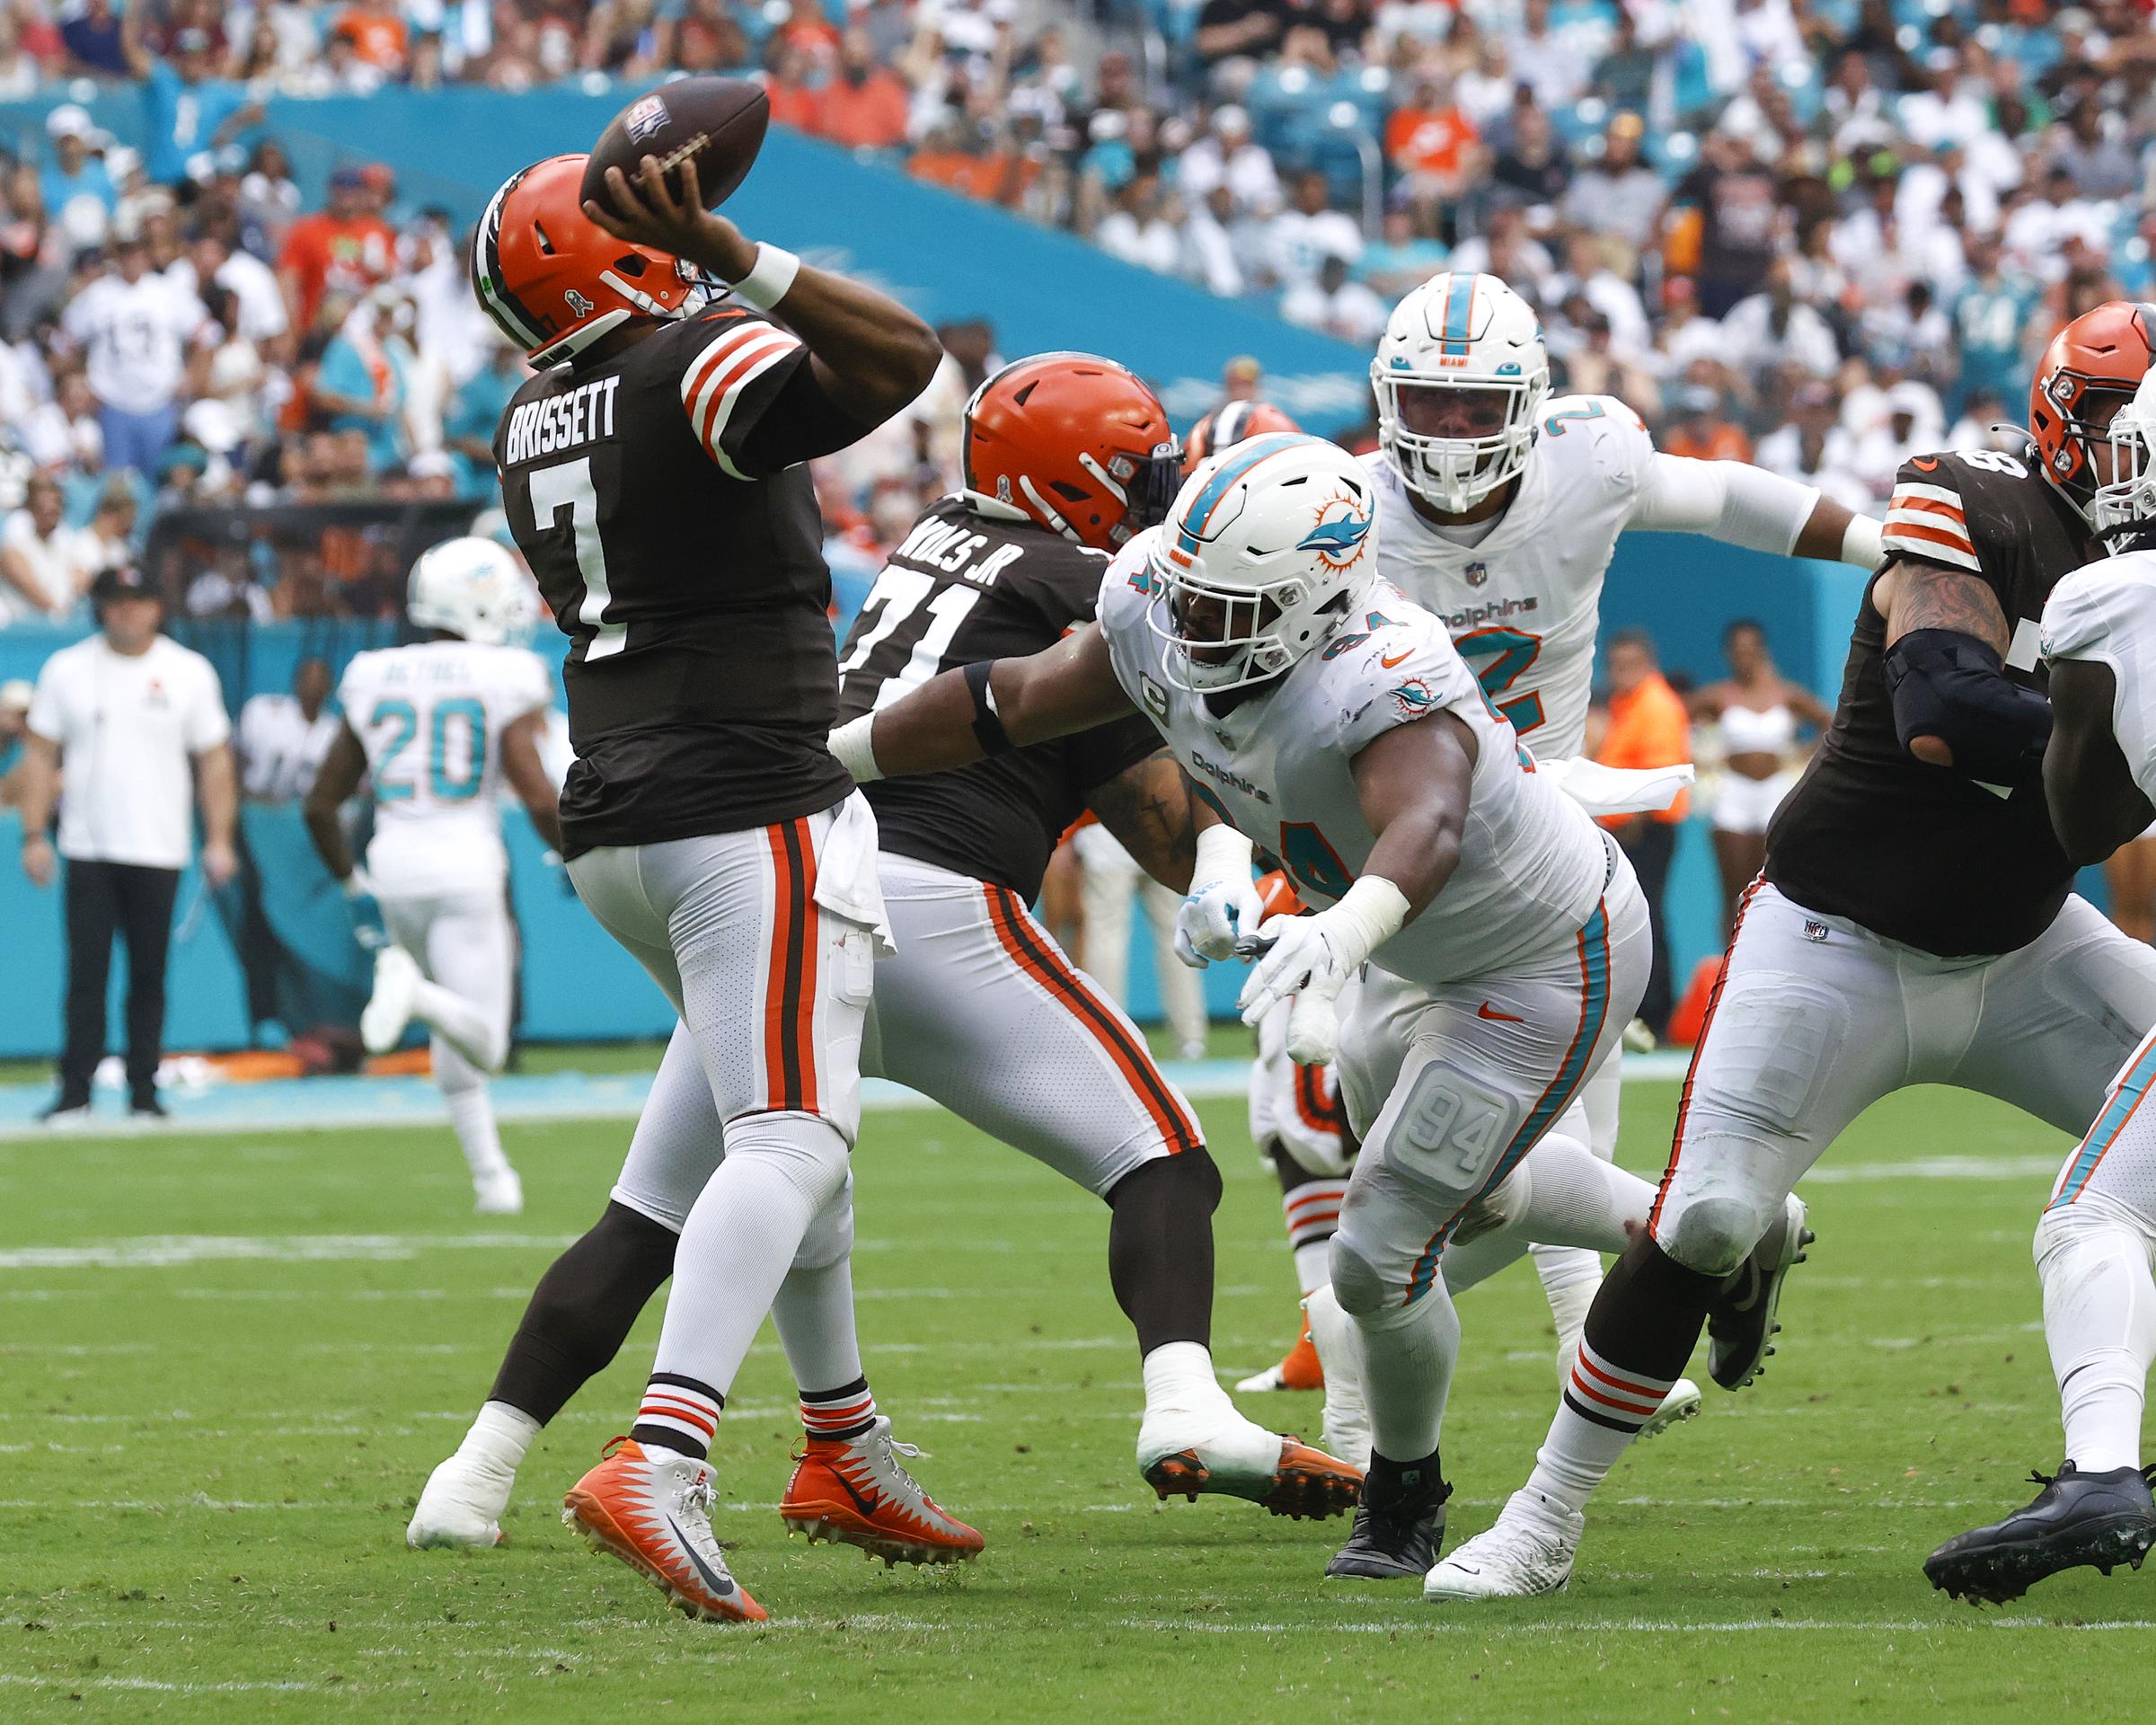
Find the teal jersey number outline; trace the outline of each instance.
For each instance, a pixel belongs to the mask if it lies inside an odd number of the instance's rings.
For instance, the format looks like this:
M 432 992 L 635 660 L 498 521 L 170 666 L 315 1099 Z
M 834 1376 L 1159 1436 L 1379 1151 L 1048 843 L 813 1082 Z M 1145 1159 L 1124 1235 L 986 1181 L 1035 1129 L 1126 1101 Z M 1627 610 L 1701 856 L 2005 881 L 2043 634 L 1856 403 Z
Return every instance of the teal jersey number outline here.
M 1507 721 L 1522 736 L 1544 723 L 1545 715 L 1539 693 L 1531 693 L 1506 703 L 1497 699 L 1537 660 L 1542 640 L 1538 636 L 1502 626 L 1474 630 L 1456 639 L 1454 644 L 1464 659 L 1491 653 L 1496 655 L 1478 672 L 1478 681 L 1495 714 Z
M 486 756 L 486 713 L 482 702 L 467 696 L 446 699 L 434 704 L 429 730 L 430 747 L 429 773 L 430 791 L 437 800 L 446 801 L 468 801 L 479 795 L 484 777 Z M 464 718 L 469 727 L 469 750 L 466 776 L 453 781 L 447 774 L 447 726 L 452 717 Z
M 487 725 L 484 704 L 474 697 L 450 697 L 433 705 L 428 727 L 429 740 L 428 776 L 430 793 L 439 801 L 464 801 L 478 797 L 484 781 Z M 420 721 L 412 703 L 399 697 L 378 699 L 367 723 L 370 729 L 392 721 L 401 728 L 384 751 L 375 770 L 376 797 L 379 803 L 409 800 L 416 794 L 415 783 L 391 776 L 398 757 L 418 735 Z M 449 721 L 463 718 L 469 727 L 470 750 L 466 774 L 453 780 L 447 771 Z
M 402 729 L 384 752 L 375 773 L 376 801 L 384 802 L 411 799 L 415 793 L 415 787 L 411 783 L 393 781 L 388 775 L 392 765 L 418 733 L 418 714 L 411 703 L 400 698 L 383 698 L 376 703 L 367 721 L 370 730 L 389 720 L 399 723 Z

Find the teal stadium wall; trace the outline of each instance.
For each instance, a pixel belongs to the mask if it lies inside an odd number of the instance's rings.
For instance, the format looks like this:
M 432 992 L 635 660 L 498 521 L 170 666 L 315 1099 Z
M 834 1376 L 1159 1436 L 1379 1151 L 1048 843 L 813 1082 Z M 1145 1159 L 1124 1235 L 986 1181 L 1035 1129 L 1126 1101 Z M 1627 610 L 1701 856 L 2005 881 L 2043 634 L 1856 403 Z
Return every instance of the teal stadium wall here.
M 1156 383 L 1181 424 L 1215 406 L 1221 366 L 1236 353 L 1259 357 L 1273 398 L 1313 430 L 1338 431 L 1367 419 L 1366 356 L 1346 344 L 1291 328 L 1262 311 L 1118 262 L 1082 243 L 794 134 L 773 131 L 755 171 L 728 208 L 747 230 L 879 282 L 931 320 L 987 315 L 1005 353 L 1075 347 L 1113 353 Z M 287 144 L 309 198 L 320 199 L 330 170 L 342 161 L 380 160 L 396 169 L 404 206 L 444 205 L 468 222 L 499 181 L 522 164 L 596 137 L 632 92 L 565 87 L 519 96 L 477 89 L 272 103 L 265 129 Z M 1604 592 L 1604 628 L 1643 625 L 1660 641 L 1666 664 L 1703 681 L 1719 673 L 1719 632 L 1733 615 L 1763 622 L 1784 668 L 1832 698 L 1863 579 L 1842 566 L 1779 560 L 1677 535 L 1641 535 L 1622 540 Z M 669 1022 L 656 989 L 579 908 L 518 813 L 508 819 L 517 909 L 526 941 L 524 1034 L 539 1041 L 658 1035 Z M 0 988 L 0 1057 L 48 1056 L 57 1048 L 61 949 L 58 894 L 34 892 L 16 868 L 0 863 L 0 927 L 6 928 L 6 988 Z M 243 991 L 222 918 L 202 905 L 191 877 L 181 888 L 182 940 L 174 947 L 169 1047 L 228 1048 L 248 1041 Z M 360 974 L 328 883 L 290 809 L 252 809 L 247 831 L 270 889 L 265 907 L 272 921 L 356 987 Z M 1703 825 L 1692 821 L 1682 840 L 1667 908 L 1679 978 L 1719 947 L 1719 890 Z M 85 93 L 99 123 L 126 139 L 141 137 L 141 105 L 132 92 L 55 93 L 45 100 L 0 105 L 0 129 L 34 156 L 43 148 L 43 114 L 58 101 Z M 283 689 L 309 636 L 292 624 L 254 631 L 246 660 L 248 686 L 225 690 L 232 710 L 256 689 Z M 0 632 L 0 677 L 30 676 L 66 635 L 33 629 Z M 1144 1020 L 1158 1011 L 1148 943 L 1141 932 L 1132 966 L 1133 1010 Z M 1229 1012 L 1236 982 L 1231 967 L 1216 967 L 1206 978 L 1215 1013 Z M 0 855 L 14 855 L 13 816 L 0 816 Z M 848 613 L 862 594 L 841 590 Z

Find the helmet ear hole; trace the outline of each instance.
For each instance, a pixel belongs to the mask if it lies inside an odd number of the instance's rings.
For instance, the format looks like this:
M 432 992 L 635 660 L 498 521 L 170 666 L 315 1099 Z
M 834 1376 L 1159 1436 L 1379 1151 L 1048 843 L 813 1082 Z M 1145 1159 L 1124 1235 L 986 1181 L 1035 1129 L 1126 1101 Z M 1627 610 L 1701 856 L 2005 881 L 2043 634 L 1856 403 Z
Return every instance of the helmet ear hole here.
M 539 249 L 544 255 L 552 256 L 557 255 L 557 250 L 541 223 L 535 219 L 532 224 L 532 230 Z
M 616 271 L 632 279 L 639 279 L 643 275 L 648 266 L 646 261 L 641 255 L 632 252 L 615 259 L 614 266 Z

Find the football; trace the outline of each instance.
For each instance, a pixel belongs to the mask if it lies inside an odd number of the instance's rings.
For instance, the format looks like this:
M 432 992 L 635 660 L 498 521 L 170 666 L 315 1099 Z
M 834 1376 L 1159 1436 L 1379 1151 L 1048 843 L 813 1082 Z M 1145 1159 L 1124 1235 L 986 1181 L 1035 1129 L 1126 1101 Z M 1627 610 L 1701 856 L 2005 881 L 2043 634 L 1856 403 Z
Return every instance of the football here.
M 582 182 L 582 196 L 612 214 L 615 208 L 605 181 L 606 170 L 615 166 L 632 178 L 646 155 L 657 157 L 665 170 L 669 192 L 681 196 L 680 166 L 694 159 L 702 204 L 715 209 L 739 186 L 757 157 L 769 121 L 769 102 L 762 85 L 747 79 L 698 77 L 675 81 L 635 100 L 616 115 L 593 146 Z

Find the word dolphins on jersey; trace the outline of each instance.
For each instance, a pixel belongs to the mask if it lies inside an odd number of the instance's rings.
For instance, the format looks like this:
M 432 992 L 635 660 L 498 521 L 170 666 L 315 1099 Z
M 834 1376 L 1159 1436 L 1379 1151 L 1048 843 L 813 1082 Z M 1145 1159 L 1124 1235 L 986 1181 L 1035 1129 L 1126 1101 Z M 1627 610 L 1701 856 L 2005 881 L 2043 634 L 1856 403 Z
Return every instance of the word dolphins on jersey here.
M 595 379 L 577 389 L 520 404 L 512 410 L 506 433 L 506 461 L 517 463 L 615 435 L 615 400 L 621 380 L 619 374 Z

